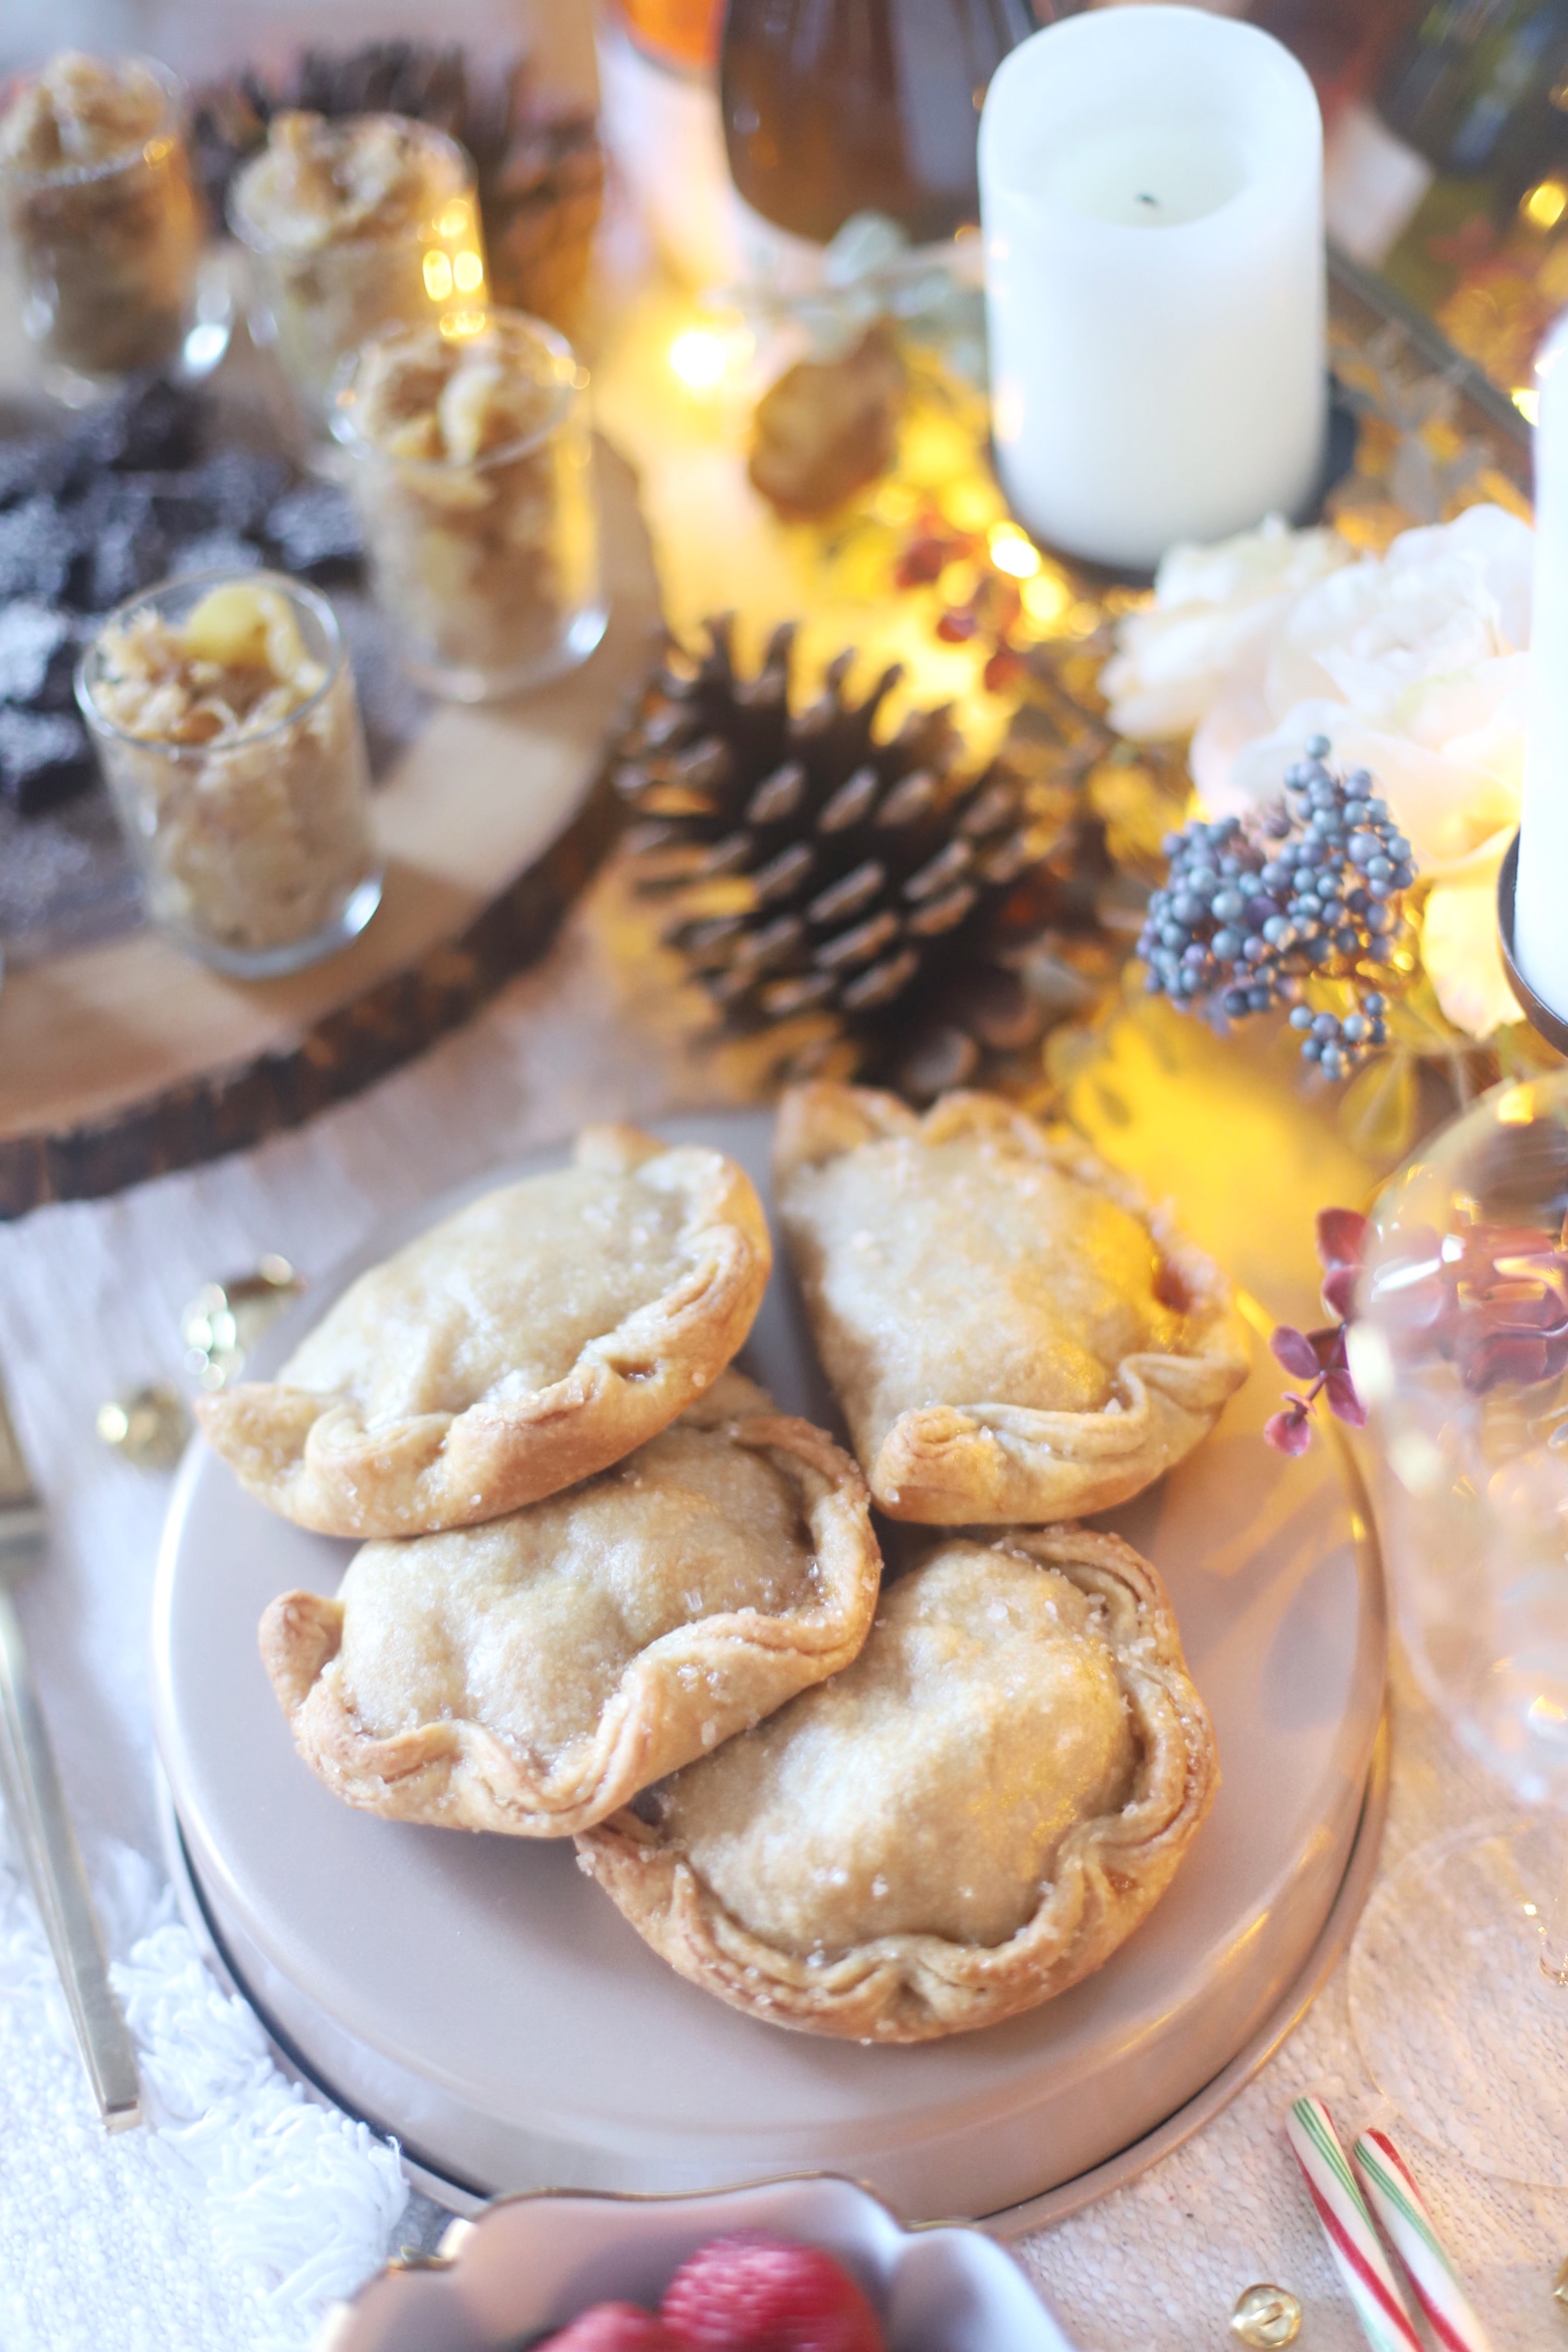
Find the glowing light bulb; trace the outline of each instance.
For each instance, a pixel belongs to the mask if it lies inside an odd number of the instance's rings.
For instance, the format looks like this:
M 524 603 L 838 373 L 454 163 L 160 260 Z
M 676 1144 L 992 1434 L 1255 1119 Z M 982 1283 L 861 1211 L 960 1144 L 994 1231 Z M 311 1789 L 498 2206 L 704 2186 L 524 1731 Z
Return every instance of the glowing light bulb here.
M 440 216 L 437 226 L 439 235 L 450 242 L 455 242 L 469 232 L 471 224 L 471 211 L 466 201 L 459 199 L 449 204 Z
M 1050 625 L 1059 620 L 1071 602 L 1071 591 L 1060 575 L 1042 570 L 1025 582 L 1021 594 L 1022 605 L 1030 619 L 1043 625 Z
M 959 480 L 942 488 L 940 502 L 946 518 L 959 530 L 976 533 L 984 531 L 996 518 L 999 499 L 993 484 L 976 480 Z
M 1557 225 L 1568 210 L 1568 188 L 1557 178 L 1548 178 L 1531 187 L 1520 200 L 1519 209 L 1521 216 L 1540 229 L 1549 230 Z
M 453 269 L 451 259 L 443 252 L 433 250 L 426 253 L 423 260 L 423 275 L 426 293 L 433 301 L 442 301 L 451 294 L 453 288 Z
M 1042 559 L 1038 550 L 1024 532 L 1015 525 L 1004 523 L 993 526 L 988 541 L 991 560 L 996 568 L 1019 580 L 1031 579 L 1042 570 Z
M 478 290 L 484 282 L 484 264 L 478 252 L 471 250 L 463 250 L 457 253 L 453 263 L 453 274 L 457 288 L 461 293 L 470 294 Z
M 706 391 L 717 387 L 725 372 L 726 360 L 723 342 L 715 332 L 701 328 L 690 328 L 680 333 L 671 345 L 669 359 L 673 371 L 687 388 L 694 391 Z

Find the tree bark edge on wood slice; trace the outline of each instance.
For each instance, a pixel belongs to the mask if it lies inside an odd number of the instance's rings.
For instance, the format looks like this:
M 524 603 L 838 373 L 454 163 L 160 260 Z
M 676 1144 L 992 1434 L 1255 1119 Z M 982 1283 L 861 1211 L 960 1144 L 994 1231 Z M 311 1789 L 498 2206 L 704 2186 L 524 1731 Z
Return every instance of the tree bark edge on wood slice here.
M 602 774 L 578 812 L 554 842 L 459 934 L 304 1029 L 289 1049 L 234 1070 L 204 1074 L 137 1104 L 123 1115 L 58 1132 L 39 1132 L 0 1139 L 0 1220 L 13 1220 L 42 1205 L 95 1198 L 255 1145 L 365 1088 L 465 1022 L 509 979 L 545 953 L 566 914 L 610 850 L 624 823 L 618 797 Z

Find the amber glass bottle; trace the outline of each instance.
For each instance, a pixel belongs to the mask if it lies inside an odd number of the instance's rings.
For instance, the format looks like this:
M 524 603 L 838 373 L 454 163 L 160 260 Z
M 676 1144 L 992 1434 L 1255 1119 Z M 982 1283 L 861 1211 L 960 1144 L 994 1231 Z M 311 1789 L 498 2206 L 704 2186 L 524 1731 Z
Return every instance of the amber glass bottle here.
M 768 221 L 803 238 L 826 242 L 855 213 L 873 209 L 896 219 L 917 243 L 939 239 L 978 219 L 976 156 L 979 109 L 991 77 L 1004 55 L 1054 15 L 1048 0 L 729 0 L 720 49 L 720 91 L 730 167 L 740 196 Z
M 618 13 L 633 42 L 661 63 L 697 71 L 713 68 L 724 0 L 617 0 Z
M 1326 121 L 1330 126 L 1342 106 L 1364 97 L 1377 80 L 1392 49 L 1426 5 L 1426 0 L 1252 0 L 1246 12 L 1248 19 L 1275 36 L 1296 55 L 1313 79 Z

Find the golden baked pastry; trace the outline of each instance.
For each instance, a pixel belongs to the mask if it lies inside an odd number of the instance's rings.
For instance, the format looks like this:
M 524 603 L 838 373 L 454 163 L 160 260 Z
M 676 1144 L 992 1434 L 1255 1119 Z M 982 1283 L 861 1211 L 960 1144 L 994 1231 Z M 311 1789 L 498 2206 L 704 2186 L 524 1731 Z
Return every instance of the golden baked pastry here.
M 874 1629 L 856 1663 L 715 1754 L 688 1767 L 579 1841 L 595 1876 L 642 1936 L 686 1977 L 753 2016 L 808 2032 L 910 2043 L 989 2026 L 1047 2000 L 1099 1967 L 1154 1905 L 1206 1815 L 1219 1782 L 1212 1729 L 1185 1667 L 1168 1599 L 1155 1571 L 1116 1538 L 1072 1527 L 1036 1533 L 1012 1530 L 991 1544 L 949 1537 L 883 1593 Z
M 364 1546 L 350 1563 L 335 1600 L 297 1591 L 273 1602 L 261 1624 L 261 1652 L 302 1756 L 327 1787 L 350 1804 L 397 1819 L 533 1837 L 559 1836 L 595 1823 L 656 1779 L 698 1757 L 855 1659 L 870 1626 L 882 1566 L 856 1466 L 819 1430 L 777 1414 L 763 1391 L 728 1373 L 679 1420 L 636 1453 L 583 1484 L 484 1526 Z
M 493 1519 L 593 1473 L 644 1444 L 709 1386 L 746 1338 L 765 1288 L 772 1255 L 762 1208 L 744 1171 L 715 1149 L 668 1146 L 626 1125 L 585 1129 L 571 1166 L 490 1192 L 362 1275 L 334 1303 L 271 1383 L 244 1383 L 198 1402 L 203 1432 L 251 1492 L 299 1525 L 340 1536 L 410 1535 Z
M 892 1095 L 825 1082 L 791 1089 L 781 1103 L 775 1147 L 778 1202 L 820 1354 L 845 1413 L 876 1502 L 894 1517 L 932 1524 L 1047 1522 L 1113 1505 L 1144 1487 L 1201 1440 L 1248 1371 L 1247 1342 L 1221 1272 L 1126 1180 L 1069 1134 L 1048 1131 L 995 1096 L 949 1093 L 919 1117 Z

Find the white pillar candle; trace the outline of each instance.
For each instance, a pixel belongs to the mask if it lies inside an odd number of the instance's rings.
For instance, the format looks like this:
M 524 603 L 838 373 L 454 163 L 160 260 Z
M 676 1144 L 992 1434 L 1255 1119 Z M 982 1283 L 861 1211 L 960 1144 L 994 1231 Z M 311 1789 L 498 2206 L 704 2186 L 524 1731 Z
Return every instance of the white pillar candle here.
M 1175 541 L 1215 539 L 1307 503 L 1320 476 L 1327 420 L 1321 119 L 1307 75 L 1281 45 L 1258 29 L 1186 7 L 1150 5 L 1076 15 L 1028 39 L 1006 58 L 990 85 L 980 128 L 980 167 L 995 444 L 1003 486 L 1022 522 L 1061 550 L 1123 567 L 1150 568 Z
M 1568 322 L 1556 328 L 1536 360 L 1539 404 L 1534 444 L 1535 499 L 1535 548 L 1530 640 L 1528 736 L 1524 769 L 1514 914 L 1514 956 L 1522 976 L 1551 1011 L 1568 1019 Z

